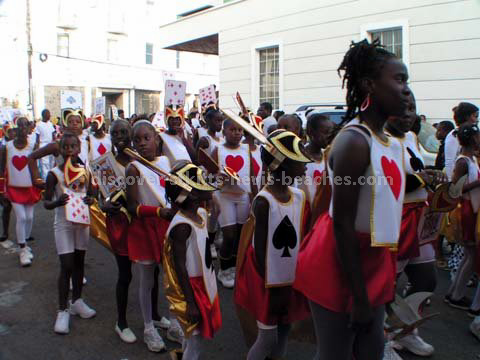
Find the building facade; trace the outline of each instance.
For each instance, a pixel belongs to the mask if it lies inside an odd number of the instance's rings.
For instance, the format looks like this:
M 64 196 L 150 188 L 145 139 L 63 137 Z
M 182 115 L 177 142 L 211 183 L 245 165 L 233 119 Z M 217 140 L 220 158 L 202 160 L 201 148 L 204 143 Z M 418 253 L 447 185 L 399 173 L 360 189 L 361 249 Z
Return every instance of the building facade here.
M 233 95 L 238 90 L 247 104 L 255 108 L 261 101 L 270 101 L 275 107 L 290 112 L 305 104 L 342 104 L 345 100 L 337 69 L 351 41 L 379 38 L 384 45 L 403 59 L 409 70 L 411 87 L 416 95 L 418 112 L 426 115 L 431 122 L 452 118 L 452 107 L 462 101 L 479 102 L 480 72 L 480 2 L 475 0 L 402 0 L 307 0 L 289 1 L 267 0 L 235 0 L 180 19 L 174 22 L 160 26 L 162 47 L 173 49 L 180 48 L 198 51 L 216 46 L 220 63 L 219 81 L 221 107 L 234 107 Z
M 60 112 L 60 91 L 65 90 L 76 90 L 82 93 L 83 107 L 87 116 L 94 112 L 95 98 L 106 96 L 106 105 L 113 105 L 124 110 L 126 116 L 136 113 L 152 113 L 163 108 L 164 80 L 173 79 L 187 81 L 187 110 L 193 103 L 193 99 L 199 88 L 218 83 L 218 59 L 216 55 L 196 54 L 164 49 L 159 45 L 160 32 L 157 24 L 172 21 L 177 17 L 176 3 L 166 5 L 162 0 L 87 0 L 83 1 L 69 0 L 3 0 L 0 5 L 0 31 L 7 28 L 8 32 L 1 35 L 6 41 L 0 46 L 8 51 L 4 63 L 9 67 L 1 67 L 0 74 L 9 80 L 0 87 L 0 97 L 18 102 L 23 109 L 29 104 L 28 55 L 29 42 L 28 38 L 27 3 L 29 3 L 30 20 L 31 68 L 31 83 L 34 114 L 37 119 L 43 108 L 49 108 L 53 114 L 58 116 Z

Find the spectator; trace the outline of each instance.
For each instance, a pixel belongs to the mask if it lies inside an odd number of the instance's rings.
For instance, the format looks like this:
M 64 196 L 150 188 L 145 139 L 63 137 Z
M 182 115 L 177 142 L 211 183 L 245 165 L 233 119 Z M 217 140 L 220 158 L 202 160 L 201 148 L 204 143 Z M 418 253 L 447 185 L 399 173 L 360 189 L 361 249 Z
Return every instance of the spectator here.
M 448 134 L 454 129 L 454 124 L 450 121 L 443 121 L 437 124 L 436 123 L 437 127 L 436 138 L 440 141 L 440 145 L 435 162 L 435 169 L 439 170 L 443 170 L 445 166 L 445 152 L 444 154 L 445 146 L 445 140 Z

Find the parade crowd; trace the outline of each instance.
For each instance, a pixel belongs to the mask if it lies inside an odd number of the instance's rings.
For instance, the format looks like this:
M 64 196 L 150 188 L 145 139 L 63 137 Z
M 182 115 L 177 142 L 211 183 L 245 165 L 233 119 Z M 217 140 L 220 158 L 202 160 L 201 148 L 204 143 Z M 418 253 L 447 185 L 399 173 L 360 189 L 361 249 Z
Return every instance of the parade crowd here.
M 474 319 L 469 329 L 480 341 L 480 285 L 472 300 L 465 296 L 468 284 L 476 282 L 475 273 L 480 272 L 477 219 L 480 202 L 480 131 L 477 125 L 479 108 L 463 101 L 454 108 L 452 120 L 436 124 L 440 148 L 434 165 L 426 166 L 417 135 L 423 120 L 417 115 L 415 97 L 408 83 L 408 70 L 401 60 L 375 42 L 361 41 L 350 45 L 338 69 L 346 96 L 346 114 L 339 125 L 315 109 L 307 111 L 305 123 L 298 115 L 272 111 L 271 103 L 262 103 L 254 115 L 237 95 L 238 110 L 220 109 L 217 101 L 205 101 L 185 115 L 183 99 L 166 99 L 164 115 L 160 121 L 155 114 L 124 117 L 122 111 L 108 126 L 102 113 L 87 118 L 80 109 L 62 109 L 58 124 L 52 124 L 50 110 L 42 111 L 42 120 L 35 124 L 22 115 L 3 125 L 4 142 L 0 150 L 0 202 L 3 208 L 3 247 L 13 246 L 8 233 L 11 210 L 15 215 L 15 232 L 20 266 L 35 266 L 33 251 L 30 247 L 35 203 L 40 202 L 54 213 L 53 233 L 59 261 L 58 290 L 58 310 L 53 329 L 56 334 L 69 334 L 72 315 L 87 319 L 97 314 L 82 297 L 85 256 L 91 238 L 101 242 L 115 257 L 118 268 L 116 287 L 117 320 L 111 327 L 126 344 L 138 340 L 128 324 L 127 304 L 133 266 L 139 279 L 138 297 L 144 324 L 143 341 L 152 353 L 167 350 L 157 328 L 166 329 L 167 338 L 183 346 L 171 352 L 172 359 L 208 359 L 201 346 L 223 326 L 217 283 L 233 291 L 237 314 L 248 349 L 248 360 L 280 359 L 285 356 L 289 337 L 302 341 L 302 334 L 316 339 L 316 360 L 366 360 L 401 359 L 399 349 L 424 357 L 434 354 L 434 344 L 428 344 L 419 336 L 425 310 L 436 287 L 437 267 L 451 268 L 451 287 L 443 299 L 450 306 L 467 312 Z M 163 318 L 157 311 L 159 301 L 168 303 L 169 313 Z M 453 250 L 447 265 L 443 252 L 448 239 Z M 403 273 L 408 279 L 407 288 L 398 288 L 397 281 Z

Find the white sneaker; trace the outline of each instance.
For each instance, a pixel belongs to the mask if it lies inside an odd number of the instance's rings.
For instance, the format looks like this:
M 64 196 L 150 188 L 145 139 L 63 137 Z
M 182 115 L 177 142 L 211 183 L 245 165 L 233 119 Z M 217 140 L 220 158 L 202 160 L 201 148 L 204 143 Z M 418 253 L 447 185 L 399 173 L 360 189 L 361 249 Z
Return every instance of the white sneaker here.
M 384 351 L 383 360 L 402 360 L 402 359 L 396 352 L 393 346 L 393 345 L 392 341 L 388 341 L 385 345 Z
M 226 269 L 228 270 L 221 270 L 219 271 L 217 276 L 218 280 L 222 285 L 223 287 L 228 288 L 233 288 L 234 286 L 234 281 L 231 276 L 230 269 Z
M 472 322 L 469 327 L 470 330 L 473 335 L 480 341 L 480 316 L 477 316 Z
M 96 315 L 96 311 L 91 308 L 81 299 L 78 299 L 73 303 L 70 302 L 70 314 L 73 315 L 79 315 L 81 318 L 86 319 L 94 317 Z
M 66 310 L 60 310 L 57 312 L 57 316 L 54 328 L 55 333 L 62 334 L 68 334 L 69 332 L 69 325 L 70 313 Z
M 30 253 L 27 248 L 22 248 L 19 253 L 19 257 L 20 263 L 22 267 L 26 267 L 30 266 L 32 262 Z
M 122 341 L 123 341 L 126 343 L 133 343 L 137 340 L 135 335 L 130 328 L 126 328 L 122 330 L 119 328 L 118 324 L 116 324 L 115 329 L 116 333 L 118 334 Z
M 7 240 L 0 242 L 0 244 L 3 248 L 8 249 L 12 248 L 14 245 L 14 243 L 10 240 L 7 239 Z
M 171 321 L 164 317 L 162 317 L 160 321 L 153 320 L 154 326 L 163 329 L 168 330 L 171 325 Z
M 144 341 L 146 344 L 149 350 L 153 352 L 159 352 L 166 349 L 166 347 L 164 341 L 155 328 L 151 328 L 153 329 L 145 330 L 144 333 Z
M 32 249 L 28 246 L 26 246 L 25 249 L 27 249 L 29 255 L 31 260 L 33 260 L 34 257 Z
M 405 349 L 418 356 L 422 356 L 427 357 L 432 355 L 434 351 L 434 347 L 423 340 L 418 334 L 418 330 L 416 328 L 411 334 L 407 335 L 400 339 L 395 341 L 394 344 L 395 349 L 400 350 Z
M 217 259 L 218 256 L 215 245 L 213 244 L 211 244 L 211 247 L 210 247 L 212 259 Z
M 236 271 L 236 267 L 231 267 L 233 268 L 227 269 L 231 272 L 229 274 L 231 281 L 232 279 L 233 283 L 235 283 Z
M 176 342 L 182 345 L 183 343 L 184 338 L 184 334 L 182 329 L 180 326 L 176 325 L 177 326 L 171 326 L 167 331 L 167 339 L 171 341 Z

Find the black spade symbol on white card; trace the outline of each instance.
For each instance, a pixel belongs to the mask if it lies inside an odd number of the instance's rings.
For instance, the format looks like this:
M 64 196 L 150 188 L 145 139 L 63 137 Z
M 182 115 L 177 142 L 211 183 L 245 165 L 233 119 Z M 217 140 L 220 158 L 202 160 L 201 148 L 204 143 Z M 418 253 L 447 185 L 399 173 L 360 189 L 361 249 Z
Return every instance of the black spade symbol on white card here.
M 407 147 L 406 149 L 410 156 L 410 164 L 413 170 L 416 171 L 421 171 L 424 169 L 424 165 L 421 159 L 417 157 L 413 151 L 409 148 Z
M 205 242 L 205 263 L 208 270 L 209 268 L 212 272 L 213 270 L 212 260 L 211 249 L 208 240 L 208 238 Z
M 294 249 L 297 243 L 297 235 L 295 229 L 288 216 L 285 216 L 277 227 L 273 235 L 272 241 L 275 248 L 279 250 L 283 249 L 281 257 L 291 257 L 289 249 Z

